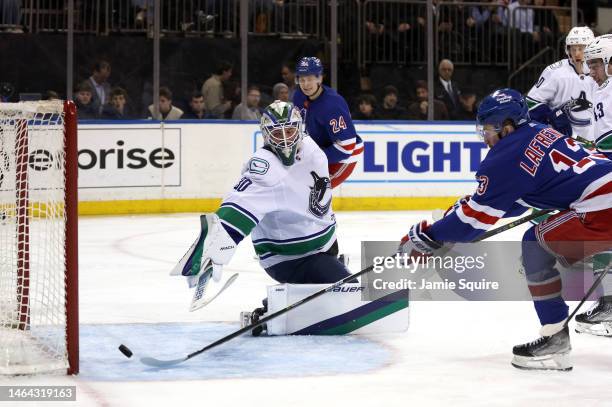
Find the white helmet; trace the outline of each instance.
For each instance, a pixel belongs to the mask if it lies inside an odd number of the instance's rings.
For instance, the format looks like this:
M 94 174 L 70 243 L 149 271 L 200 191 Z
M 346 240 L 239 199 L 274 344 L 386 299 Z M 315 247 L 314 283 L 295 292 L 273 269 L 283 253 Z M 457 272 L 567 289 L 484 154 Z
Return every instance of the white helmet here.
M 572 45 L 587 45 L 594 39 L 594 35 L 591 29 L 585 26 L 583 27 L 573 27 L 569 32 L 566 37 L 566 53 L 570 58 L 569 47 Z
M 608 71 L 608 65 L 612 59 L 612 35 L 604 35 L 596 38 L 585 48 L 584 55 L 586 61 L 597 59 L 602 59 L 605 69 L 606 74 L 608 77 L 612 76 Z

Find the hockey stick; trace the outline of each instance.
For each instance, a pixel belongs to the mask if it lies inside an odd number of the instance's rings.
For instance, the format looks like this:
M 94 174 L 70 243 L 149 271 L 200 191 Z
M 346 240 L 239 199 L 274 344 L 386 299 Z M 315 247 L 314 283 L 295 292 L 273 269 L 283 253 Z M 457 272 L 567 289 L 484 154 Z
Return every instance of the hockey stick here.
M 539 333 L 543 336 L 551 336 L 559 332 L 567 327 L 570 322 L 581 307 L 601 283 L 611 268 L 609 264 L 600 274 L 598 278 L 594 282 L 590 288 L 584 296 L 580 302 L 573 311 L 565 320 L 558 323 L 552 324 L 543 325 Z
M 570 137 L 579 142 L 586 145 L 588 147 L 596 148 L 596 147 L 595 143 L 582 137 L 578 135 L 572 135 L 574 136 L 570 136 Z
M 143 357 L 139 360 L 144 364 L 153 367 L 162 368 L 170 367 L 186 361 L 200 354 L 218 346 L 232 339 L 250 331 L 257 327 L 306 303 L 350 281 L 371 271 L 375 265 L 371 265 L 356 273 L 350 275 L 335 283 L 312 294 L 286 307 L 232 333 L 204 347 L 181 358 L 170 360 L 162 360 L 151 357 Z M 535 212 L 529 215 L 487 232 L 472 242 L 478 242 L 490 237 L 506 231 L 552 211 L 556 209 L 544 209 Z

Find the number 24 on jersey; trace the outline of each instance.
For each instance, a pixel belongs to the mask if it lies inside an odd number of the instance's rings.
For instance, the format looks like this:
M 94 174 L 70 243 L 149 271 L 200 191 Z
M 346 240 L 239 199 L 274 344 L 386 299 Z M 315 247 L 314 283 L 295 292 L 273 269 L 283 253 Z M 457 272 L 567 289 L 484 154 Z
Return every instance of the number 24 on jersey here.
M 332 128 L 332 131 L 334 134 L 347 129 L 347 126 L 343 117 L 344 116 L 338 116 L 340 117 L 336 120 L 335 118 L 330 120 L 329 124 Z

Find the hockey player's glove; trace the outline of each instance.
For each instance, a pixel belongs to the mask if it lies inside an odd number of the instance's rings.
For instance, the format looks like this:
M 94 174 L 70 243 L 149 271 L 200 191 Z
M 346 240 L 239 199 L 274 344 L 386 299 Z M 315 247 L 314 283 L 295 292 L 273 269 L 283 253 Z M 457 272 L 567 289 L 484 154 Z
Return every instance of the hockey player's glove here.
M 570 136 L 572 135 L 572 127 L 568 116 L 564 111 L 564 107 L 565 105 L 560 108 L 553 110 L 548 106 L 544 104 L 539 104 L 538 106 L 529 111 L 530 116 L 532 120 L 551 126 L 552 128 L 565 135 Z
M 563 134 L 567 136 L 572 136 L 572 127 L 568 116 L 563 109 L 565 108 L 563 107 L 552 111 L 549 117 L 549 123 L 554 129 Z
M 428 256 L 432 255 L 434 251 L 442 247 L 441 244 L 433 240 L 427 235 L 426 231 L 429 227 L 428 222 L 424 220 L 412 226 L 409 230 L 408 234 L 402 238 L 397 252 L 401 254 L 407 253 L 410 257 Z

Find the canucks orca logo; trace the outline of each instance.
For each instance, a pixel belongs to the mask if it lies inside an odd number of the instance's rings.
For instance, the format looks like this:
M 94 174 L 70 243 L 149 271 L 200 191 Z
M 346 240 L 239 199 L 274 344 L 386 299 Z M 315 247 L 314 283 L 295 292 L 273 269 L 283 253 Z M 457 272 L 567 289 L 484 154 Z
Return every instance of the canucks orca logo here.
M 327 177 L 320 177 L 315 171 L 310 171 L 314 181 L 314 185 L 310 188 L 311 190 L 309 200 L 309 211 L 318 218 L 324 217 L 330 210 L 332 200 L 330 195 L 328 203 L 322 203 L 327 191 L 331 189 L 331 180 Z
M 582 127 L 591 125 L 591 122 L 590 118 L 577 117 L 572 114 L 574 113 L 592 110 L 592 103 L 587 99 L 585 91 L 581 91 L 579 97 L 576 99 L 572 98 L 567 102 L 563 105 L 562 110 L 566 114 L 571 125 L 576 126 L 582 126 Z

